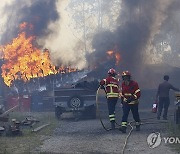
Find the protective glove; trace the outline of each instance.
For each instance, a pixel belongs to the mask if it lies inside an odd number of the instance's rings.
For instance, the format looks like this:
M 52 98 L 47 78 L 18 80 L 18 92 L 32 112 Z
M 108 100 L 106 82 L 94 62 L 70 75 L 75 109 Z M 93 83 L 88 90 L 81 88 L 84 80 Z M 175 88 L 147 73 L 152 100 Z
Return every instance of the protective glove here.
M 128 104 L 136 99 L 132 96 L 127 98 L 127 102 Z

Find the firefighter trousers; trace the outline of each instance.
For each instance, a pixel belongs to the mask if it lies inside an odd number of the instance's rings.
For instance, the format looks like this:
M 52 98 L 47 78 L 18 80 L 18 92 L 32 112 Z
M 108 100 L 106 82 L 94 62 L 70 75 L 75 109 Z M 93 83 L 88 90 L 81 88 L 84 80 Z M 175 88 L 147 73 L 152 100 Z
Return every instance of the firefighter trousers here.
M 127 124 L 127 122 L 130 109 L 133 115 L 134 120 L 138 123 L 140 122 L 140 119 L 138 109 L 138 104 L 128 104 L 125 102 L 123 102 L 123 114 L 122 121 L 122 125 L 126 126 Z
M 115 122 L 115 109 L 118 99 L 119 98 L 108 98 L 107 101 L 108 106 L 109 116 L 110 122 Z

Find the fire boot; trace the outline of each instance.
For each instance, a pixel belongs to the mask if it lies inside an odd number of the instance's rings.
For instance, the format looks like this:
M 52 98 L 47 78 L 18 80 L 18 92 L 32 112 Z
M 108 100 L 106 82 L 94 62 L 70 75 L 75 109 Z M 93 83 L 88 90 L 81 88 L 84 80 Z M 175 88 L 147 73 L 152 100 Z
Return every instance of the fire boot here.
M 123 133 L 126 133 L 126 129 L 127 127 L 126 126 L 122 126 L 118 129 Z
M 111 121 L 111 129 L 114 130 L 115 128 L 115 121 Z
M 138 122 L 136 122 L 136 131 L 140 131 L 140 123 Z

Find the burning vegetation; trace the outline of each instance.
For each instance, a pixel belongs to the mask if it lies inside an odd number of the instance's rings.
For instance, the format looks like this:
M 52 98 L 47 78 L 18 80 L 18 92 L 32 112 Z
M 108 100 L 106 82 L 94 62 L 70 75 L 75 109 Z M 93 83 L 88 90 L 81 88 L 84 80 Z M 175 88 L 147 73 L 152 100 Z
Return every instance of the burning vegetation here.
M 25 22 L 21 24 L 20 25 L 20 32 L 17 37 L 12 40 L 12 42 L 6 45 L 0 47 L 0 48 L 2 52 L 2 58 L 4 62 L 2 66 L 2 76 L 6 85 L 10 86 L 14 80 L 18 79 L 20 80 L 27 81 L 33 78 L 42 77 L 49 76 L 47 75 L 53 74 L 69 72 L 77 71 L 77 69 L 74 69 L 70 67 L 62 67 L 64 66 L 57 67 L 51 63 L 50 55 L 48 49 L 45 49 L 42 51 L 37 47 L 36 42 L 36 37 L 34 36 L 28 36 L 26 32 L 27 29 L 32 31 L 33 27 L 34 26 Z
M 24 2 L 21 6 L 15 0 L 3 7 L 2 20 L 5 15 L 8 20 L 4 22 L 3 31 L 0 40 L 3 46 L 0 46 L 3 61 L 2 72 L 2 76 L 6 85 L 11 86 L 17 80 L 28 81 L 32 79 L 46 77 L 46 79 L 59 73 L 63 77 L 62 73 L 78 71 L 76 69 L 69 67 L 69 65 L 81 68 L 89 68 L 93 70 L 97 69 L 98 73 L 92 73 L 94 78 L 102 78 L 109 68 L 113 67 L 120 71 L 129 70 L 133 73 L 134 77 L 138 79 L 142 82 L 147 83 L 149 89 L 152 84 L 143 77 L 147 74 L 152 74 L 153 83 L 157 77 L 153 66 L 157 64 L 161 64 L 165 66 L 163 62 L 171 64 L 174 62 L 173 66 L 179 66 L 179 39 L 177 31 L 179 25 L 178 21 L 179 17 L 175 15 L 180 6 L 178 0 L 165 0 L 162 4 L 162 0 L 152 1 L 135 0 L 137 1 L 128 0 L 124 1 L 116 0 L 112 2 L 107 0 L 101 1 L 83 1 L 78 0 L 72 2 L 51 0 L 39 1 Z M 155 47 L 163 41 L 167 42 L 172 52 L 165 52 L 161 45 L 157 50 Z M 35 38 L 38 37 L 38 45 Z M 10 10 L 15 10 L 12 14 Z M 58 63 L 58 67 L 54 65 Z M 162 72 L 163 69 L 158 70 Z M 78 24 L 81 23 L 79 28 Z M 19 25 L 19 30 L 17 25 Z

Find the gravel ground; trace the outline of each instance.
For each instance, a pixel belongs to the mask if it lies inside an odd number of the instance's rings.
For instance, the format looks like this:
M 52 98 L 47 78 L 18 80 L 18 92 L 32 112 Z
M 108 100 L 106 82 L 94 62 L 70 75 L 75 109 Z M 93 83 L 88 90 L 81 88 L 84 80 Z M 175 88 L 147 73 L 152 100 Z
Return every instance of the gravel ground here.
M 71 118 L 65 116 L 64 120 L 59 121 L 59 127 L 55 131 L 53 135 L 48 139 L 44 141 L 43 145 L 34 150 L 33 153 L 42 153 L 40 152 L 49 153 L 65 153 L 69 154 L 73 153 L 77 154 L 86 153 L 95 153 L 100 154 L 118 153 L 118 154 L 122 153 L 122 150 L 127 134 L 123 134 L 118 130 L 111 131 L 107 132 L 103 129 L 98 119 L 90 120 L 80 120 L 76 122 Z M 168 145 L 162 142 L 161 145 L 153 149 L 149 148 L 146 140 L 148 135 L 153 132 L 160 132 L 162 137 L 167 137 L 167 124 L 159 123 L 155 125 L 150 124 L 141 126 L 141 131 L 139 132 L 133 131 L 130 137 L 126 148 L 125 153 L 130 154 L 145 154 L 143 153 L 150 154 L 174 154 L 179 152 L 172 151 Z M 140 112 L 141 118 L 155 117 L 155 115 L 149 111 L 145 109 L 141 109 Z M 109 126 L 109 121 L 103 117 L 103 121 L 108 128 Z M 151 119 L 147 121 L 159 122 L 159 121 Z M 132 118 L 130 115 L 130 121 Z M 128 130 L 129 131 L 130 127 Z

